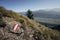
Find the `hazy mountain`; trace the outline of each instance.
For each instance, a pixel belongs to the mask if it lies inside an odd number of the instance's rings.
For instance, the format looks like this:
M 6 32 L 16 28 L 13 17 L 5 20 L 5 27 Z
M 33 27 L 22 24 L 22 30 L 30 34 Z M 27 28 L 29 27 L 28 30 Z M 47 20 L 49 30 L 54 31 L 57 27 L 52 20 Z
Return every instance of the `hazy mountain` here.
M 49 18 L 60 19 L 60 8 L 54 8 L 56 9 L 52 9 L 46 10 L 48 9 L 44 10 L 46 9 L 42 10 L 32 11 L 32 12 L 34 15 L 34 17 L 43 18 Z M 27 12 L 21 12 L 21 14 L 26 15 Z
M 36 17 L 47 18 L 49 18 L 60 19 L 60 10 L 58 9 L 52 9 L 50 10 L 42 10 L 34 11 L 33 13 L 35 18 Z
M 53 11 L 60 12 L 60 8 L 55 8 L 53 9 L 51 10 Z

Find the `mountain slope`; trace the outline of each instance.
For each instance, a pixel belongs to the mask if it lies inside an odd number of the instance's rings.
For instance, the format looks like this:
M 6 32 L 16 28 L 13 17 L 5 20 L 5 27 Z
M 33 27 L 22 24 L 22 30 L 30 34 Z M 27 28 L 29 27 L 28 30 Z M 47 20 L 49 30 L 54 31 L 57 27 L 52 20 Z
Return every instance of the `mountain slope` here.
M 34 13 L 33 11 L 34 17 L 45 18 L 51 18 L 56 19 L 60 19 L 59 16 L 60 18 L 60 12 L 52 10 L 47 11 L 45 10 L 38 10 L 40 11 L 34 11 Z
M 17 13 L 10 10 L 6 10 L 5 8 L 1 7 L 0 8 L 0 13 L 1 19 L 0 17 L 1 21 L 5 22 L 6 26 L 5 24 L 5 27 L 1 26 L 3 27 L 0 26 L 0 39 L 3 40 L 60 40 L 60 32 L 59 32 L 55 30 L 53 30 L 38 23 L 34 20 L 28 18 L 28 17 L 18 14 Z M 19 29 L 20 31 L 18 32 L 21 32 L 21 27 L 23 27 L 23 31 L 25 31 L 23 33 L 19 33 L 15 32 L 17 33 L 13 32 L 10 32 L 10 27 L 14 27 L 12 26 L 16 23 L 19 24 Z

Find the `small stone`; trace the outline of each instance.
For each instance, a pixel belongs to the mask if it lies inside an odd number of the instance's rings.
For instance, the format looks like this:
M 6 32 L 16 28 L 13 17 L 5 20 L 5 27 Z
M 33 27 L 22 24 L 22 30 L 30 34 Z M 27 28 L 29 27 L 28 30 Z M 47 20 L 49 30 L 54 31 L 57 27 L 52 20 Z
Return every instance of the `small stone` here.
M 30 35 L 30 37 L 33 37 L 33 35 Z

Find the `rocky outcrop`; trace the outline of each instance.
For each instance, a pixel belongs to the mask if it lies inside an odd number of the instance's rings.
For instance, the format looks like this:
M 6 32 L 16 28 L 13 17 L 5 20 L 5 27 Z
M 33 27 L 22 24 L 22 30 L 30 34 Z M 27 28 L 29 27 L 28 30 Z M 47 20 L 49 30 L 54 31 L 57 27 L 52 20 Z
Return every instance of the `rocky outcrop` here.
M 6 25 L 6 27 L 5 28 L 1 27 L 0 30 L 0 39 L 3 40 L 34 40 L 33 36 L 34 30 L 33 31 L 30 27 L 26 27 L 26 29 L 26 30 L 22 27 L 24 27 L 26 26 L 24 26 L 20 23 L 15 21 L 13 18 L 3 17 L 3 21 L 5 21 Z M 12 28 L 13 28 L 14 24 L 18 24 L 19 26 L 18 25 L 19 29 L 18 30 L 19 32 L 16 32 L 17 30 L 14 32 L 11 32 Z M 20 32 L 22 31 L 23 31 L 25 32 Z

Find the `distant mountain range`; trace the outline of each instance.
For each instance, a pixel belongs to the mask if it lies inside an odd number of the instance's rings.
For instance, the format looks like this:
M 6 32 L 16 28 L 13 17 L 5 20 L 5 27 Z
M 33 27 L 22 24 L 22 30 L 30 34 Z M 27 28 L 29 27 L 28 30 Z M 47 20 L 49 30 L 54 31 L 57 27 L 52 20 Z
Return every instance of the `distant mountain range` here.
M 42 10 L 32 11 L 32 12 L 34 15 L 34 17 L 43 18 L 49 18 L 60 19 L 60 8 L 53 8 L 55 9 L 50 9 L 46 10 L 48 9 L 44 10 L 46 9 Z M 27 12 L 21 12 L 21 14 L 26 15 Z

